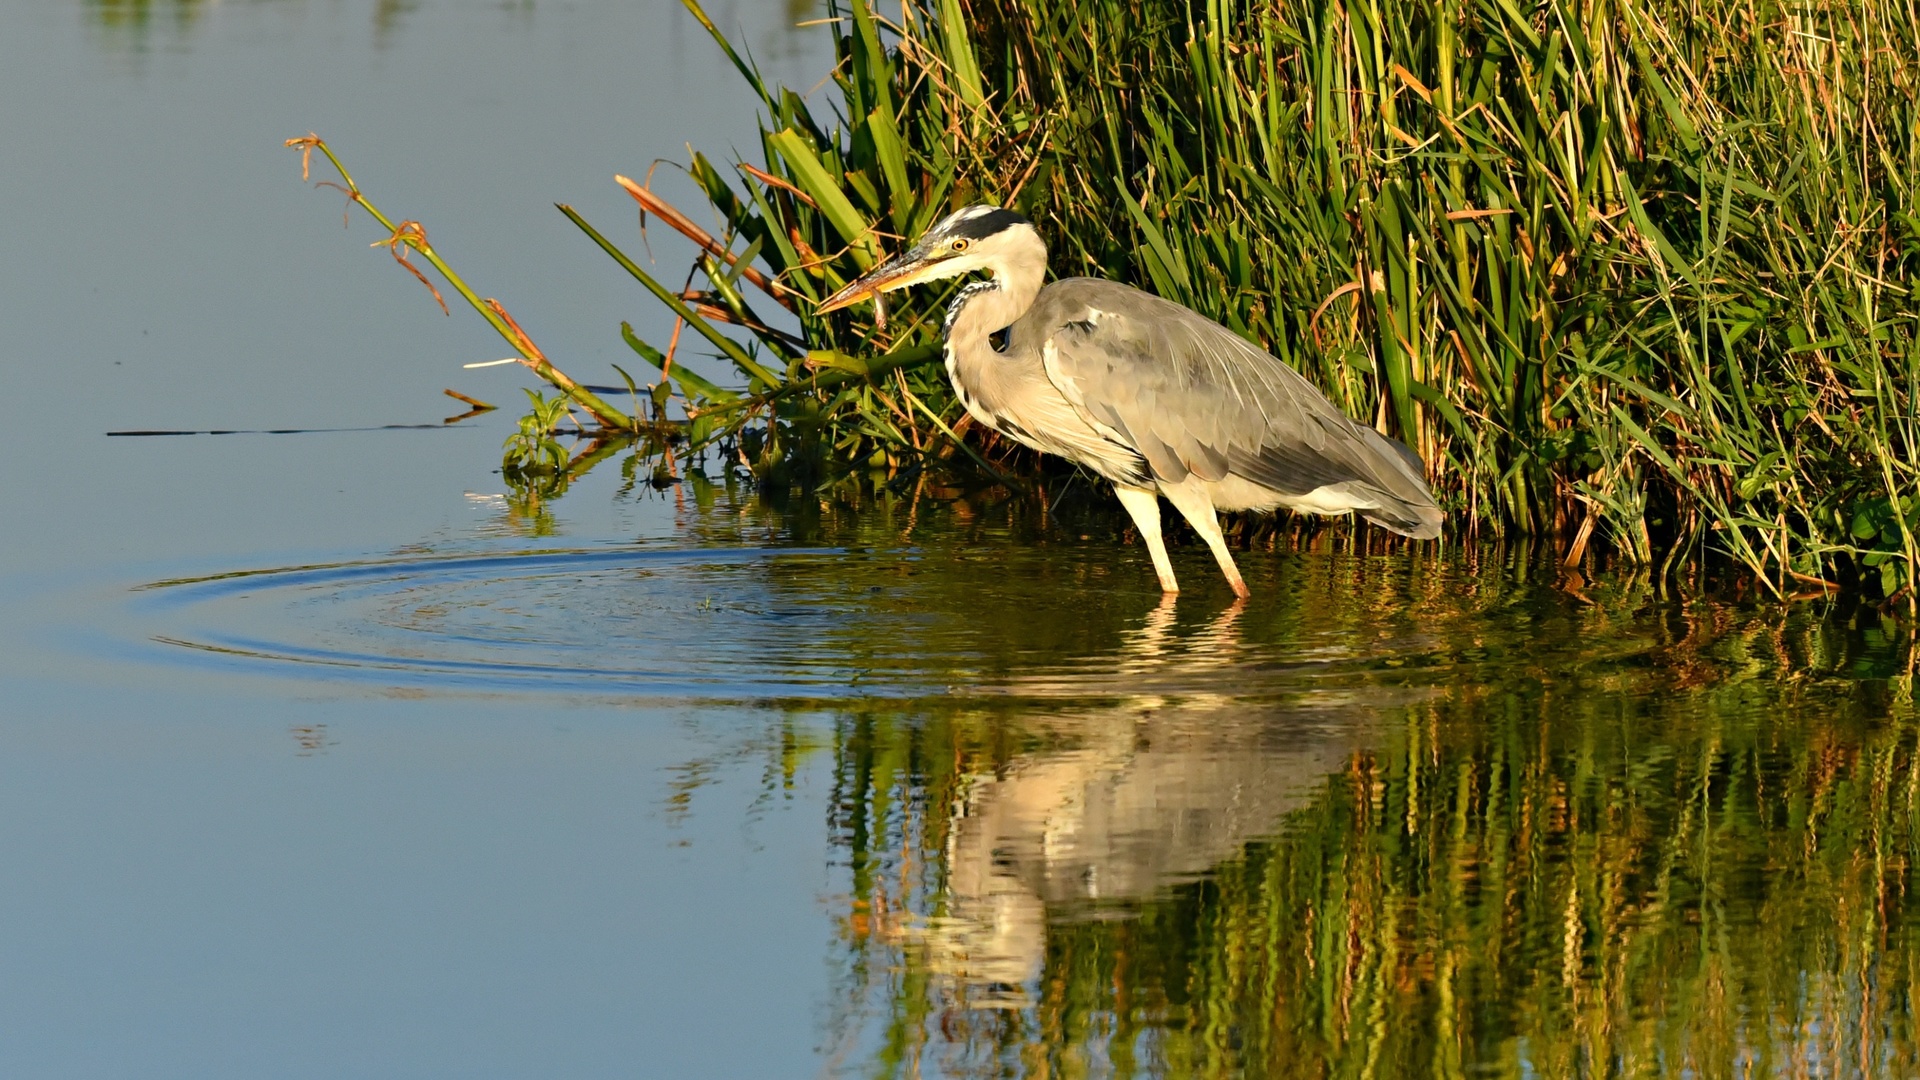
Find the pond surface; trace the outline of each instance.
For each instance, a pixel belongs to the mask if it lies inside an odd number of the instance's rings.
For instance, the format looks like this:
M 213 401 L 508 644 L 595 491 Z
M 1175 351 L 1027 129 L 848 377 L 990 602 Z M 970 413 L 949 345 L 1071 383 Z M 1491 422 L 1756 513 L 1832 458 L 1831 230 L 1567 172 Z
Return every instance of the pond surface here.
M 1888 1076 L 1920 1074 L 1912 855 L 1920 843 L 1920 754 L 1907 635 L 1869 611 L 1679 599 L 1626 570 L 1583 580 L 1534 552 L 1360 549 L 1338 535 L 1240 557 L 1255 597 L 1234 606 L 1203 548 L 1175 549 L 1191 593 L 1167 605 L 1122 521 L 1081 485 L 1046 503 L 913 485 L 863 494 L 759 493 L 712 462 L 665 491 L 625 479 L 617 455 L 554 501 L 517 494 L 496 473 L 520 376 L 459 366 L 500 355 L 477 318 L 446 319 L 330 195 L 305 188 L 281 139 L 319 130 L 387 210 L 424 220 L 438 247 L 578 376 L 612 382 L 620 319 L 663 339 L 658 311 L 547 205 L 566 200 L 610 231 L 633 225 L 611 173 L 754 140 L 751 102 L 678 4 L 494 0 L 0 3 L 0 302 L 7 506 L 0 527 L 0 1070 L 7 1076 Z M 781 81 L 812 87 L 830 63 L 809 4 L 711 6 Z M 447 386 L 509 407 L 447 427 Z M 108 438 L 126 429 L 300 433 Z M 663 267 L 686 254 L 655 234 Z

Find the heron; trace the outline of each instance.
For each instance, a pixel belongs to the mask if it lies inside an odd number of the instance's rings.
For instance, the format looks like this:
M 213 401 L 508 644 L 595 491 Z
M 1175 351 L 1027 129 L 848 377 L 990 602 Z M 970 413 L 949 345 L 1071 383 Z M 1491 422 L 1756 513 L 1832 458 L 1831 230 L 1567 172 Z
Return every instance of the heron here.
M 1218 323 L 1176 303 L 1122 283 L 1078 276 L 1043 285 L 1048 265 L 1047 246 L 1028 218 L 999 206 L 977 205 L 957 210 L 930 228 L 911 246 L 820 302 L 818 312 L 830 312 L 913 285 L 982 272 L 987 276 L 960 287 L 943 321 L 945 368 L 958 398 L 975 421 L 1029 448 L 1067 459 L 1108 481 L 1142 535 L 1165 595 L 1179 590 L 1161 531 L 1159 500 L 1163 496 L 1207 544 L 1237 597 L 1250 595 L 1219 528 L 1219 511 L 1286 509 L 1320 515 L 1356 514 L 1394 533 L 1418 539 L 1438 537 L 1443 516 L 1424 479 L 1424 462 L 1406 446 L 1350 418 L 1290 366 Z

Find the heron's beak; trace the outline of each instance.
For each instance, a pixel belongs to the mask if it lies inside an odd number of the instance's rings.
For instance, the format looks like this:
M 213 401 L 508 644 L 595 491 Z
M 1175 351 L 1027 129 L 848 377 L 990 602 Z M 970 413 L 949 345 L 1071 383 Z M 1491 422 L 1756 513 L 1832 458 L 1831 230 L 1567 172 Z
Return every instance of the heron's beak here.
M 846 308 L 864 299 L 944 276 L 936 271 L 941 262 L 915 247 L 887 261 L 822 301 L 815 310 L 817 315 Z

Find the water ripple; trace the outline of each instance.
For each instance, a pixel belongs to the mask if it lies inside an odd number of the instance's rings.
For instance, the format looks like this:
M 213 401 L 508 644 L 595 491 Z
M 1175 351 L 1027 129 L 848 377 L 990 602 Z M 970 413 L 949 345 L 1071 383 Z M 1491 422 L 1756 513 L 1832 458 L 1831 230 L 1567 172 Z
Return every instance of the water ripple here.
M 1098 548 L 942 545 L 927 547 L 634 547 L 389 557 L 157 581 L 134 590 L 133 613 L 145 655 L 166 663 L 395 686 L 719 700 L 921 697 L 954 693 L 1060 701 L 1129 698 L 1269 700 L 1292 695 L 1411 689 L 1520 676 L 1556 678 L 1578 669 L 1626 683 L 1643 681 L 1662 631 L 1630 606 L 1610 616 L 1546 591 L 1486 587 L 1484 578 L 1455 565 L 1308 556 L 1277 558 L 1246 605 L 1204 592 L 1164 601 L 1150 579 Z
M 534 688 L 720 697 L 844 694 L 854 673 L 829 655 L 786 651 L 777 668 L 768 666 L 767 628 L 833 620 L 837 606 L 815 602 L 803 607 L 768 603 L 764 572 L 769 562 L 820 560 L 836 554 L 830 549 L 605 550 L 599 549 L 372 560 L 286 567 L 153 582 L 136 590 L 135 613 L 159 624 L 146 635 L 170 661 L 248 667 L 297 665 L 310 677 L 494 688 Z

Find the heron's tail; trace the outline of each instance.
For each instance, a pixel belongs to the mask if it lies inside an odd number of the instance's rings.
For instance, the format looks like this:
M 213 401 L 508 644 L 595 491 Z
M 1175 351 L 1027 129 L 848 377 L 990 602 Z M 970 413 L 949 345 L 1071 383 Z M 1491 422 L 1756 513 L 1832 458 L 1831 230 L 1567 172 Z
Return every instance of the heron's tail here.
M 1434 539 L 1440 535 L 1444 514 L 1430 499 L 1422 504 L 1412 504 L 1382 492 L 1377 492 L 1381 505 L 1377 508 L 1358 511 L 1361 516 L 1393 533 L 1421 540 Z
M 1358 509 L 1361 516 L 1394 533 L 1422 540 L 1438 538 L 1444 517 L 1424 479 L 1424 463 L 1410 448 L 1369 428 L 1361 427 L 1363 432 L 1385 452 L 1373 471 L 1378 483 L 1353 485 L 1364 489 L 1376 500 L 1376 506 Z

